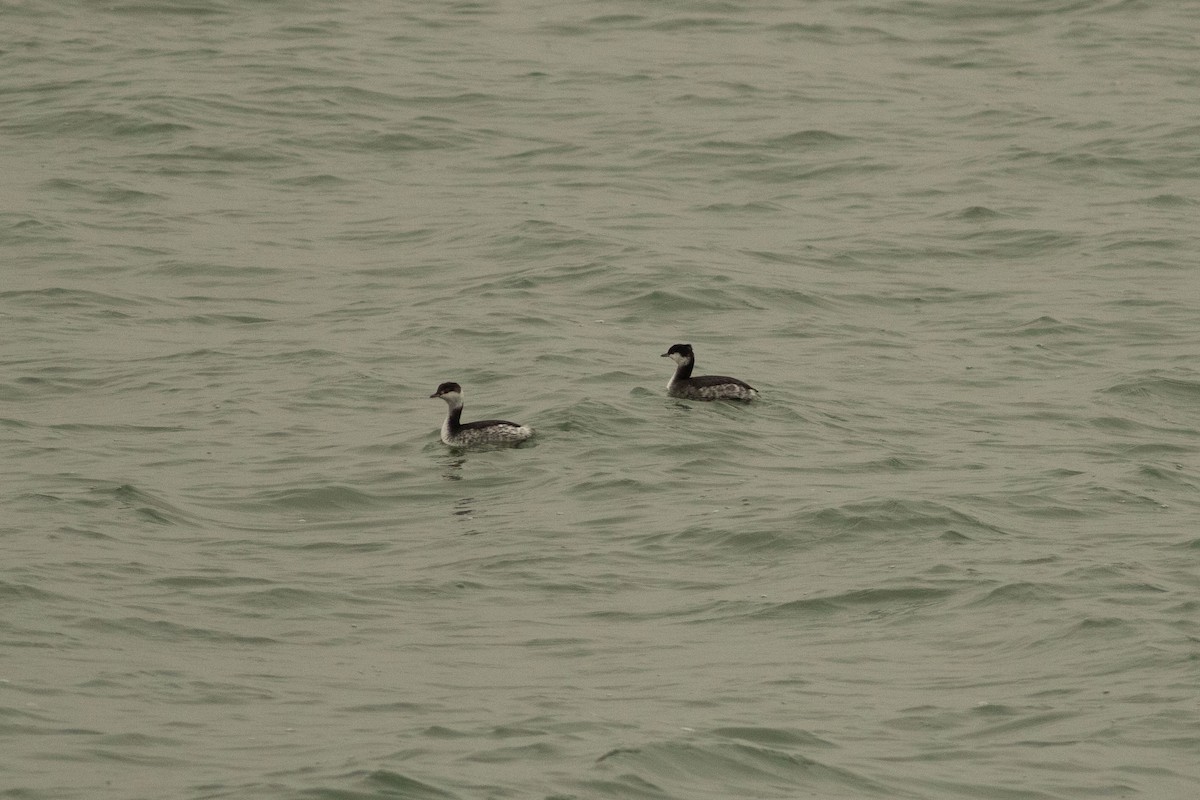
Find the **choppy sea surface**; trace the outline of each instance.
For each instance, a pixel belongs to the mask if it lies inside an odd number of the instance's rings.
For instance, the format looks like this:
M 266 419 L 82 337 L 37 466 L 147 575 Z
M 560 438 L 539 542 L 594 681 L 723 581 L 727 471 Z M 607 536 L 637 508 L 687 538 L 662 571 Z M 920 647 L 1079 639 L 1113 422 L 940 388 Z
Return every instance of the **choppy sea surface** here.
M 54 3 L 30 0 L 0 7 L 0 459 L 0 797 L 33 800 L 160 798 L 666 799 L 789 798 L 1193 798 L 1200 794 L 1200 50 L 1196 5 L 1113 0 L 740 2 L 695 0 Z M 502 417 L 534 425 L 539 436 L 521 449 L 455 452 L 437 441 L 445 406 L 427 395 L 449 379 L 465 386 L 467 419 Z M 670 400 L 668 345 L 694 344 L 701 373 L 734 374 L 763 393 L 752 405 Z

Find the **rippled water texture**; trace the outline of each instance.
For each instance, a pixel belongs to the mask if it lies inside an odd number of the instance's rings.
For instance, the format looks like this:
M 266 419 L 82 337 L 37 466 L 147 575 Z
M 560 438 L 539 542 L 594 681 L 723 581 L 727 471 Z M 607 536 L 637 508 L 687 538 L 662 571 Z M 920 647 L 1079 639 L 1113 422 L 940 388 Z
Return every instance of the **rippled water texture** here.
M 1200 374 L 1198 370 L 1199 14 L 1191 4 L 1119 2 L 482 2 L 190 3 L 8 3 L 0 36 L 0 275 L 0 441 L 6 490 L 0 495 L 0 796 L 30 800 L 161 798 L 667 799 L 792 798 L 1195 798 L 1199 792 Z M 464 385 L 467 420 L 502 417 L 535 426 L 539 436 L 523 448 L 455 453 L 437 441 L 445 404 L 427 397 L 444 380 Z M 750 405 L 670 400 L 665 348 L 692 342 L 701 374 L 735 375 L 763 393 Z

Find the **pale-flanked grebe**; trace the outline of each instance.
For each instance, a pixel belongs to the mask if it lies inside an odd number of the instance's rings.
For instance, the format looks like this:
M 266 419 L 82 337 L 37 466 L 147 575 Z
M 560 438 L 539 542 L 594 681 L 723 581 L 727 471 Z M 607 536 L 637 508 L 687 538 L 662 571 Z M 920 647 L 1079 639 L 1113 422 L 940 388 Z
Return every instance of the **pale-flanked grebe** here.
M 741 380 L 724 376 L 707 376 L 691 377 L 696 359 L 691 344 L 674 344 L 662 355 L 675 361 L 677 365 L 675 372 L 667 387 L 669 396 L 697 400 L 733 400 L 748 401 L 757 396 L 758 391 Z
M 462 423 L 461 418 L 463 407 L 462 390 L 459 384 L 452 382 L 446 382 L 439 385 L 431 398 L 442 398 L 448 404 L 448 413 L 441 429 L 440 438 L 445 444 L 456 447 L 467 447 L 481 445 L 508 445 L 517 444 L 530 438 L 534 433 L 533 428 L 504 420 L 486 420 L 467 423 Z

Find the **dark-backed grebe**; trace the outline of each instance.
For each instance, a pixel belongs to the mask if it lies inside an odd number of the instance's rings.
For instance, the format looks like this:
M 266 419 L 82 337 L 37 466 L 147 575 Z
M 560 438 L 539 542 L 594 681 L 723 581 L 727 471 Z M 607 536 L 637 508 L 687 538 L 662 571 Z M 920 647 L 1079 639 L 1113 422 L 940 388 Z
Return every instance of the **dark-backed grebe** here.
M 697 400 L 732 400 L 749 401 L 758 395 L 757 390 L 739 379 L 723 376 L 707 376 L 691 377 L 696 359 L 691 344 L 674 344 L 662 355 L 675 361 L 677 365 L 675 372 L 667 387 L 669 396 Z
M 448 413 L 441 429 L 440 438 L 445 444 L 456 447 L 467 447 L 481 445 L 508 445 L 517 444 L 530 438 L 534 433 L 533 428 L 504 420 L 484 420 L 462 424 L 463 398 L 461 386 L 454 382 L 446 382 L 439 385 L 431 398 L 442 398 L 448 404 Z

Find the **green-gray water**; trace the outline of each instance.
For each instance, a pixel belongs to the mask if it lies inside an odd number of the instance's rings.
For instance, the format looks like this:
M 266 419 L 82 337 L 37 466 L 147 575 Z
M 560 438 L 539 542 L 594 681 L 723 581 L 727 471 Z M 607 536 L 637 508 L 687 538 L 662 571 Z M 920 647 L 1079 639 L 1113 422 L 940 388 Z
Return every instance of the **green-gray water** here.
M 191 3 L 10 3 L 0 11 L 1 331 L 0 797 L 27 800 L 166 798 L 664 799 L 793 798 L 1189 798 L 1200 792 L 1200 351 L 1198 13 L 1192 5 L 1125 2 L 483 2 Z M 427 395 L 448 379 L 464 384 L 467 419 L 512 418 L 538 428 L 536 443 L 519 449 L 455 454 L 436 440 L 445 405 Z M 693 343 L 702 373 L 735 374 L 763 392 L 753 405 L 685 403 L 665 397 L 671 343 Z

